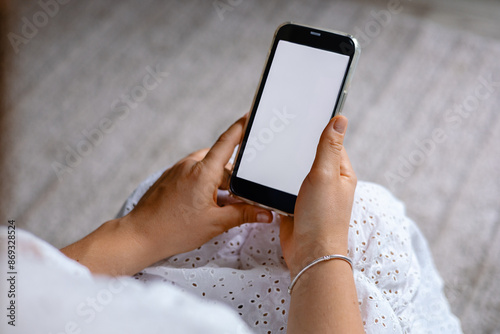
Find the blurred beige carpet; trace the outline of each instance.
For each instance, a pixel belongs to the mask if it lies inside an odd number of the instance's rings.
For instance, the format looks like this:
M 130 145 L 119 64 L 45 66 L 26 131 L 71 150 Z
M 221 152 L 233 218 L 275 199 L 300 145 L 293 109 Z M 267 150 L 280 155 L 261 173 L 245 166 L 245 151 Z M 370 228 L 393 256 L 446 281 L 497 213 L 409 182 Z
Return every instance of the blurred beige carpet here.
M 25 39 L 13 49 L 14 70 L 10 82 L 10 102 L 9 137 L 1 143 L 8 149 L 7 163 L 10 173 L 2 173 L 2 187 L 10 191 L 9 199 L 2 200 L 3 224 L 10 218 L 23 228 L 60 247 L 76 240 L 114 216 L 124 200 L 139 182 L 149 174 L 174 162 L 193 150 L 211 145 L 222 131 L 249 108 L 274 30 L 281 22 L 290 21 L 349 32 L 357 36 L 364 48 L 344 111 L 351 121 L 346 144 L 359 179 L 377 182 L 389 188 L 406 203 L 410 217 L 417 221 L 428 238 L 454 312 L 461 318 L 466 333 L 499 333 L 500 295 L 500 232 L 499 228 L 500 196 L 500 42 L 498 38 L 439 23 L 430 19 L 436 14 L 428 3 L 401 1 L 397 7 L 389 7 L 387 1 L 173 1 L 124 1 L 72 1 L 43 16 L 38 1 L 17 2 L 12 31 Z M 39 25 L 30 30 L 26 22 Z

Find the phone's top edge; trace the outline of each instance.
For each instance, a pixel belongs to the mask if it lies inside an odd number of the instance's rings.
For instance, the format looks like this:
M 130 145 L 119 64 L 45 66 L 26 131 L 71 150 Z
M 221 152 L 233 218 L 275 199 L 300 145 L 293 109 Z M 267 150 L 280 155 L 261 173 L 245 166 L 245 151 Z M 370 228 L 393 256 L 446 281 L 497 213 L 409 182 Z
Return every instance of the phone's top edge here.
M 274 34 L 275 38 L 277 34 L 280 29 L 284 26 L 289 25 L 293 25 L 306 28 L 319 30 L 347 37 L 353 41 L 354 45 L 354 58 L 358 58 L 361 52 L 360 44 L 359 43 L 357 39 L 352 35 L 338 30 L 322 28 L 317 27 L 303 24 L 301 24 L 291 21 L 285 21 L 278 26 Z
M 282 23 L 277 27 L 276 32 L 282 27 L 288 25 L 293 25 L 306 28 L 315 29 L 332 33 L 340 35 L 351 38 L 355 44 L 356 47 L 359 47 L 359 44 L 356 38 L 352 35 L 338 30 L 323 28 L 302 24 L 297 23 L 292 21 L 287 21 Z

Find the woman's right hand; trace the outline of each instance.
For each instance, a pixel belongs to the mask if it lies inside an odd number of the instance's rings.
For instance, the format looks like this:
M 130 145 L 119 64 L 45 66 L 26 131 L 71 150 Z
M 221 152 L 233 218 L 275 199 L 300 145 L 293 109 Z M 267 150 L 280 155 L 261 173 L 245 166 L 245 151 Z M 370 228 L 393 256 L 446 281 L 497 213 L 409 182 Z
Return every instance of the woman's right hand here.
M 304 267 L 315 259 L 325 255 L 334 254 L 346 255 L 349 224 L 354 195 L 357 179 L 343 145 L 343 141 L 347 125 L 347 118 L 343 116 L 336 116 L 331 120 L 322 133 L 317 149 L 316 156 L 310 172 L 303 182 L 298 195 L 295 207 L 294 217 L 282 217 L 280 232 L 280 236 L 283 255 L 293 278 Z
M 295 207 L 294 218 L 283 217 L 280 227 L 280 237 L 283 254 L 292 278 L 309 263 L 322 256 L 335 254 L 346 255 L 348 238 L 349 223 L 357 180 L 343 145 L 343 141 L 347 125 L 347 118 L 338 115 L 331 120 L 321 135 L 315 159 L 310 172 L 304 180 L 299 192 Z M 353 274 L 348 264 L 341 260 L 331 260 L 313 265 L 298 280 L 293 290 L 288 317 L 287 334 L 304 333 L 364 333 Z

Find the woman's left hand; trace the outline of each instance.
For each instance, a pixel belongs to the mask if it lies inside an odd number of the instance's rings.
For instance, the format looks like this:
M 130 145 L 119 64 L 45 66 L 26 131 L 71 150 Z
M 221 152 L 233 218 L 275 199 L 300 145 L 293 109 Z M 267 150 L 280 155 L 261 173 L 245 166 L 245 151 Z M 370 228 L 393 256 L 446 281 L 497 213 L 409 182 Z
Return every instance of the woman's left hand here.
M 170 256 L 195 249 L 211 239 L 233 227 L 249 222 L 270 222 L 273 216 L 269 211 L 242 202 L 228 203 L 222 206 L 217 203 L 217 189 L 227 189 L 229 177 L 227 166 L 229 160 L 242 135 L 246 118 L 242 117 L 222 134 L 210 150 L 202 150 L 189 155 L 167 170 L 145 194 L 134 209 L 126 216 L 106 223 L 87 237 L 63 249 L 65 254 L 87 266 L 94 272 L 113 274 L 132 274 L 157 261 Z
M 163 254 L 162 257 L 189 251 L 198 247 L 209 240 L 233 227 L 249 222 L 270 222 L 273 218 L 269 211 L 242 202 L 221 206 L 217 202 L 217 189 L 227 189 L 229 178 L 229 173 L 226 166 L 236 146 L 241 138 L 246 118 L 241 118 L 224 133 L 219 138 L 209 151 L 203 150 L 195 152 L 183 159 L 166 171 L 148 191 L 125 219 L 136 225 L 137 235 L 142 236 L 144 244 L 153 244 L 155 249 Z

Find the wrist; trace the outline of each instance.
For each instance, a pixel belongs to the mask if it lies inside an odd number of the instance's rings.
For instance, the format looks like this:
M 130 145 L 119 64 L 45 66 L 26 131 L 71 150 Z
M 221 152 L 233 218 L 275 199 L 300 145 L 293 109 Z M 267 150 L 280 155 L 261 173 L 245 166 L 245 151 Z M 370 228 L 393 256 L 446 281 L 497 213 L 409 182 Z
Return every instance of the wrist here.
M 120 218 L 103 223 L 100 227 L 82 239 L 60 250 L 66 255 L 85 266 L 93 273 L 105 274 L 114 276 L 121 275 L 132 275 L 154 262 L 149 257 L 149 251 L 137 239 L 131 225 L 124 219 Z
M 109 221 L 104 224 L 109 224 L 117 232 L 115 236 L 121 239 L 118 246 L 124 254 L 127 254 L 130 261 L 130 268 L 135 268 L 129 272 L 133 274 L 162 259 L 171 255 L 164 255 L 166 242 L 159 244 L 157 236 L 152 234 L 148 229 L 144 228 L 144 224 L 140 224 L 141 220 L 137 220 L 133 215 L 128 215 L 123 217 Z
M 321 265 L 322 263 L 323 262 L 337 260 L 343 261 L 347 264 L 348 264 L 352 272 L 353 268 L 352 261 L 347 257 L 343 255 L 335 254 L 330 254 L 332 255 L 328 255 L 320 257 L 316 259 L 307 265 L 292 279 L 290 284 L 288 288 L 288 293 L 291 294 L 292 290 L 296 283 L 300 278 L 301 276 L 305 274 L 307 270 L 309 270 L 316 265 Z
M 323 256 L 335 254 L 345 256 L 348 254 L 348 247 L 347 238 L 336 239 L 330 238 L 327 240 L 323 239 L 315 241 L 307 242 L 308 243 L 302 242 L 301 246 L 297 248 L 297 250 L 292 258 L 287 262 L 290 272 L 292 278 L 296 276 L 302 269 L 313 261 Z

